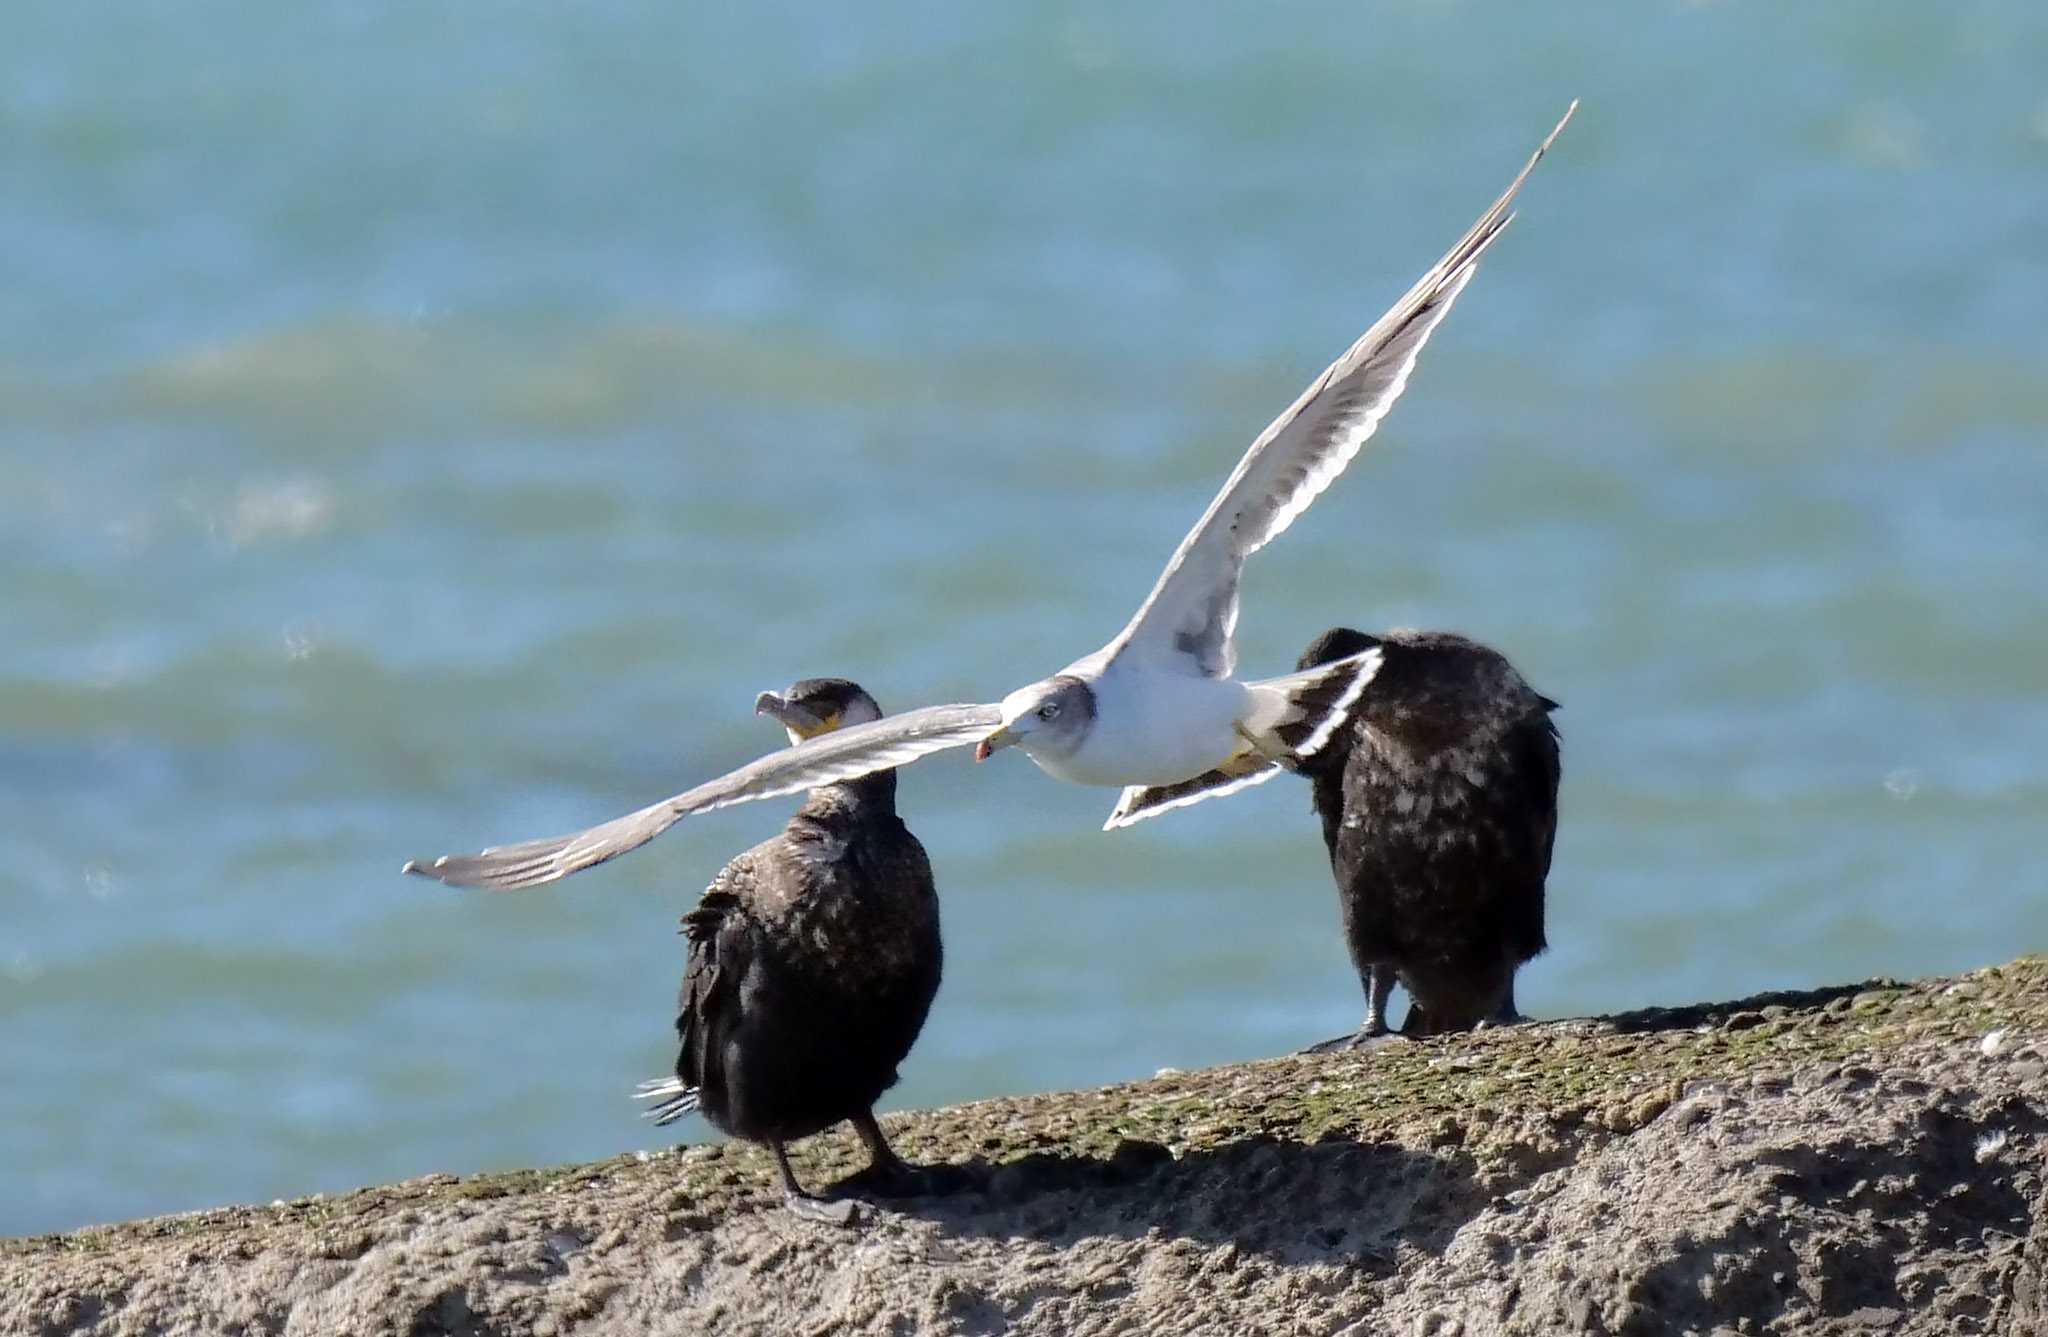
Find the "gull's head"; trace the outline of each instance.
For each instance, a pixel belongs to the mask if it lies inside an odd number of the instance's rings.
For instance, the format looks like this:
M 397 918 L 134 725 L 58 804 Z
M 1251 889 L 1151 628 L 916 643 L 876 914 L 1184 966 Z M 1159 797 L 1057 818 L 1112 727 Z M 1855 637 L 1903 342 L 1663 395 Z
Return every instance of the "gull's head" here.
M 1079 750 L 1095 718 L 1095 696 L 1087 681 L 1065 673 L 1023 688 L 1008 695 L 1001 704 L 1003 724 L 976 746 L 975 758 L 980 762 L 1002 747 L 1017 744 L 1035 758 L 1063 758 Z
M 868 722 L 882 718 L 880 707 L 865 690 L 850 680 L 834 678 L 812 678 L 794 683 L 782 693 L 764 692 L 758 696 L 755 705 L 757 714 L 769 715 L 783 725 L 793 745 L 848 725 Z

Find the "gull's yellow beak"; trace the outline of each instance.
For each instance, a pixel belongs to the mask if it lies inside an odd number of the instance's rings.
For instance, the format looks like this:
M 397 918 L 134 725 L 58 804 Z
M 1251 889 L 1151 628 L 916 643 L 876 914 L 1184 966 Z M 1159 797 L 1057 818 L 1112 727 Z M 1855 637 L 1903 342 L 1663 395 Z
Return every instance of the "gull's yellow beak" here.
M 840 715 L 837 711 L 822 717 L 801 705 L 788 701 L 775 692 L 762 692 L 756 699 L 756 713 L 770 716 L 783 726 L 795 741 L 802 741 L 835 730 L 840 724 Z
M 1018 739 L 1007 726 L 998 729 L 979 742 L 975 748 L 974 757 L 976 762 L 986 761 L 995 751 L 1015 743 Z

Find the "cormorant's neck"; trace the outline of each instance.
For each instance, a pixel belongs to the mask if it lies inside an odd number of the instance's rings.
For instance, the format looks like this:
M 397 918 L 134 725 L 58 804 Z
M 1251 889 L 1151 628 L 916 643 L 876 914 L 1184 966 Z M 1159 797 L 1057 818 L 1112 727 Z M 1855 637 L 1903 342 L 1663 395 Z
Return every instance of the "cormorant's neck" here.
M 893 768 L 848 781 L 844 781 L 813 791 L 812 803 L 855 808 L 866 813 L 892 815 L 895 811 L 897 776 Z

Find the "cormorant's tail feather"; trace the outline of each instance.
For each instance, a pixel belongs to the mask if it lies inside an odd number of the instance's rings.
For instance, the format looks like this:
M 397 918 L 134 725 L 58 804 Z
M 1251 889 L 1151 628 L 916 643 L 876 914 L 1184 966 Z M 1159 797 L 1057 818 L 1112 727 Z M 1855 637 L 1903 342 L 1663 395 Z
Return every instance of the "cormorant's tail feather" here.
M 699 1088 L 686 1086 L 678 1077 L 670 1077 L 639 1083 L 634 1099 L 658 1101 L 642 1112 L 642 1117 L 650 1119 L 658 1126 L 667 1125 L 697 1110 L 699 1103 Z

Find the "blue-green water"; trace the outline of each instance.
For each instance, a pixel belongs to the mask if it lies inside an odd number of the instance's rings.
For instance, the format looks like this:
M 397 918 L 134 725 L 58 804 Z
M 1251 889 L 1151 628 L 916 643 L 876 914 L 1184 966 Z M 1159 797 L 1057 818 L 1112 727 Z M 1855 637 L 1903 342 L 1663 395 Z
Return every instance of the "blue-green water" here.
M 523 898 L 451 892 L 397 875 L 401 859 L 570 829 L 683 788 L 776 743 L 752 695 L 810 673 L 855 675 L 889 707 L 988 697 L 1100 643 L 1121 624 L 1245 443 L 1478 213 L 1574 94 L 1585 105 L 1369 453 L 1248 575 L 1244 665 L 1273 673 L 1328 624 L 1450 626 L 1497 644 L 1565 708 L 1566 777 L 1547 954 L 1524 973 L 1520 1001 L 1540 1016 L 1973 965 L 2048 946 L 2048 84 L 2048 10 L 2039 5 L 1261 6 L 1199 17 L 1180 5 L 679 12 L 661 4 L 25 3 L 0 21 L 0 257 L 0 1233 L 661 1145 L 626 1094 L 669 1064 L 676 918 L 724 858 L 779 824 L 780 802 L 697 819 L 633 858 Z M 894 1105 L 1106 1081 L 1285 1050 L 1350 1026 L 1360 1008 L 1304 788 L 1288 780 L 1111 836 L 1097 830 L 1115 795 L 1054 785 L 1016 756 L 976 770 L 956 754 L 908 772 L 902 797 L 944 890 L 949 978 Z

